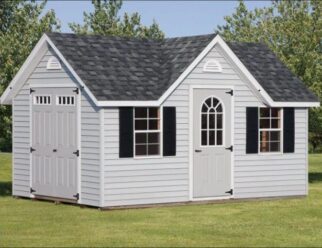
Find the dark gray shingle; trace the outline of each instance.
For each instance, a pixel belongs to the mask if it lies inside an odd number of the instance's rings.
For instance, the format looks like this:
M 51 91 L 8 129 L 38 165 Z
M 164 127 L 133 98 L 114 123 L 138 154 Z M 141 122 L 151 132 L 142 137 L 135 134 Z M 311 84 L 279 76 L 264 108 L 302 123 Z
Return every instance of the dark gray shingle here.
M 81 35 L 57 33 L 49 33 L 47 34 L 76 72 L 99 101 L 124 100 L 130 101 L 145 100 L 157 100 L 175 81 L 211 41 L 216 34 L 166 39 L 162 41 L 156 41 L 143 39 L 93 35 Z M 254 43 L 229 43 L 230 47 L 262 86 L 275 101 L 295 101 L 308 102 L 317 100 L 313 93 L 306 88 L 304 84 L 291 73 L 265 45 Z
M 294 75 L 277 57 L 266 45 L 259 43 L 246 43 L 228 42 L 228 45 L 249 71 L 256 79 L 270 96 L 274 101 L 287 102 L 315 102 L 320 100 L 305 86 L 303 82 Z

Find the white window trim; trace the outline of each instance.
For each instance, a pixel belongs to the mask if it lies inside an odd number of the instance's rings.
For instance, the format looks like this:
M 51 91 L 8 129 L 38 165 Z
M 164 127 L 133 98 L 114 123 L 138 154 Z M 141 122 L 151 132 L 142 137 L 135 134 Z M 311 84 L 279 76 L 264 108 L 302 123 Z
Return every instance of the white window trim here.
M 153 120 L 159 120 L 160 124 L 159 122 L 160 127 L 159 130 L 135 130 L 135 120 L 145 119 L 147 118 L 135 118 L 135 111 L 136 107 L 133 108 L 133 158 L 136 159 L 149 159 L 162 158 L 163 156 L 163 106 L 159 107 L 155 107 L 159 109 L 159 118 L 150 118 Z M 159 133 L 159 141 L 160 139 L 159 147 L 160 145 L 159 150 L 160 154 L 158 155 L 136 155 L 136 133 Z M 147 107 L 142 107 L 145 108 L 152 108 L 149 106 Z
M 279 107 L 281 116 L 280 119 L 280 128 L 273 129 L 269 128 L 260 128 L 260 109 L 266 107 L 258 107 L 258 154 L 261 155 L 279 155 L 284 153 L 283 149 L 284 143 L 283 137 L 284 125 L 283 126 L 284 122 L 284 109 Z M 280 131 L 280 151 L 276 152 L 261 152 L 260 147 L 261 140 L 260 139 L 260 132 L 263 131 Z M 277 107 L 268 107 L 268 109 L 275 108 Z M 271 120 L 271 117 L 268 119 Z
M 227 146 L 226 145 L 225 142 L 225 137 L 226 137 L 224 128 L 225 126 L 225 107 L 222 100 L 219 97 L 215 96 L 212 95 L 205 98 L 202 102 L 200 108 L 200 122 L 202 118 L 202 107 L 205 102 L 208 98 L 215 98 L 219 101 L 216 107 L 220 104 L 222 105 L 222 115 L 223 121 L 222 125 L 223 125 L 222 129 L 218 130 L 217 128 L 213 129 L 216 131 L 222 131 L 222 145 L 202 145 L 202 135 L 201 130 L 202 132 L 202 127 L 200 124 L 200 138 L 199 143 L 200 141 L 200 147 L 204 147 L 205 148 L 209 147 L 214 148 L 218 147 L 218 148 Z M 207 121 L 207 131 L 209 131 L 208 128 L 209 121 L 208 123 Z M 215 126 L 217 124 L 217 120 L 216 119 L 216 123 Z M 208 136 L 207 139 L 209 138 Z M 209 144 L 209 139 L 208 142 Z
M 56 95 L 56 105 L 59 106 L 75 106 L 76 104 L 76 96 L 74 95 Z M 74 98 L 74 103 L 72 104 L 59 104 L 59 97 L 70 97 Z
M 34 95 L 33 98 L 33 105 L 42 106 L 48 106 L 52 105 L 53 99 L 52 100 L 52 95 L 44 94 L 40 94 L 42 95 Z M 50 103 L 48 104 L 49 103 L 44 104 L 40 104 L 36 102 L 36 97 L 49 97 L 50 99 Z

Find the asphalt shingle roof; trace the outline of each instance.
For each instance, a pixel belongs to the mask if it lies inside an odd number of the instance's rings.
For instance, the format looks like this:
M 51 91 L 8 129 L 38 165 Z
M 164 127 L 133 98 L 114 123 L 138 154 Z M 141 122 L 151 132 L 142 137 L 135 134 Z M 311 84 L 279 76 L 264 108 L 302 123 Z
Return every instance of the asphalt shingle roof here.
M 318 98 L 305 86 L 303 82 L 292 73 L 277 57 L 265 44 L 259 43 L 246 43 L 228 42 L 228 45 L 249 71 L 261 85 L 274 101 L 287 102 L 313 102 L 318 101 Z
M 145 100 L 158 100 L 162 95 L 175 81 L 212 40 L 216 34 L 166 39 L 158 41 L 143 39 L 93 35 L 81 35 L 57 33 L 47 33 L 49 37 L 78 75 L 99 101 L 124 100 L 130 101 Z M 301 81 L 294 76 L 276 57 L 265 45 L 254 43 L 229 43 L 230 47 L 272 98 L 276 101 L 316 101 L 317 99 L 304 85 Z

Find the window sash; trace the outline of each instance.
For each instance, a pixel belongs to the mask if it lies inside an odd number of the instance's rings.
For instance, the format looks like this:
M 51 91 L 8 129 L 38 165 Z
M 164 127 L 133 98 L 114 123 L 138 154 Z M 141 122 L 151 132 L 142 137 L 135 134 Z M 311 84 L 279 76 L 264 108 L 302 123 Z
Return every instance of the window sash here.
M 145 107 L 146 111 L 146 117 L 136 117 L 136 108 L 134 108 L 133 115 L 133 124 L 134 136 L 133 141 L 134 153 L 134 157 L 142 158 L 146 157 L 150 157 L 161 156 L 162 152 L 162 123 L 161 118 L 162 112 L 162 108 L 156 108 L 157 109 L 158 113 L 157 112 L 157 117 L 149 117 L 150 113 L 149 112 L 151 108 L 155 108 L 155 107 Z M 136 129 L 136 128 L 135 124 L 137 120 L 142 120 L 147 122 L 147 124 L 146 129 Z M 147 134 L 147 137 L 145 143 L 137 143 L 136 140 L 136 134 Z M 158 143 L 152 142 L 154 143 L 149 143 L 148 140 L 148 134 L 154 134 L 152 133 L 158 134 Z M 145 146 L 146 151 L 144 155 L 138 155 L 137 152 L 137 146 Z M 152 120 L 157 121 L 157 129 L 149 129 L 149 121 Z M 155 146 L 158 146 L 158 153 L 156 154 L 149 154 L 150 148 L 152 151 Z M 140 107 L 138 108 L 142 108 L 144 107 Z
M 267 154 L 268 153 L 282 153 L 283 151 L 283 109 L 281 108 L 258 108 L 258 149 L 259 153 Z M 261 128 L 261 120 L 269 120 L 269 128 L 265 127 L 266 128 Z M 264 109 L 269 110 L 269 117 L 265 116 L 261 118 L 261 109 Z M 279 140 L 272 140 L 271 137 L 271 132 L 278 132 Z M 279 127 L 272 127 L 272 120 L 279 120 Z M 272 109 L 276 109 L 280 112 L 279 113 L 277 117 L 276 116 L 272 117 Z M 263 141 L 262 136 L 263 131 L 264 132 L 268 132 L 268 134 L 265 141 Z M 270 146 L 275 144 L 279 147 L 278 151 L 272 150 L 274 151 L 270 150 L 273 148 Z M 268 145 L 268 151 L 261 150 L 265 143 L 267 147 Z

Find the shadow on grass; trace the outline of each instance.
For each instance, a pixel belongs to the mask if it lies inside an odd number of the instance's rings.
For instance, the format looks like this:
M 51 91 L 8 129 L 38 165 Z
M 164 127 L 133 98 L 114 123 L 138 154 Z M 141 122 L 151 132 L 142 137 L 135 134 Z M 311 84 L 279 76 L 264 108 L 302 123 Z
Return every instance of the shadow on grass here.
M 322 182 L 322 173 L 318 172 L 311 172 L 313 173 L 309 173 L 309 182 L 312 183 L 318 182 Z
M 0 182 L 0 197 L 3 196 L 11 196 L 12 194 L 12 183 L 10 182 Z

